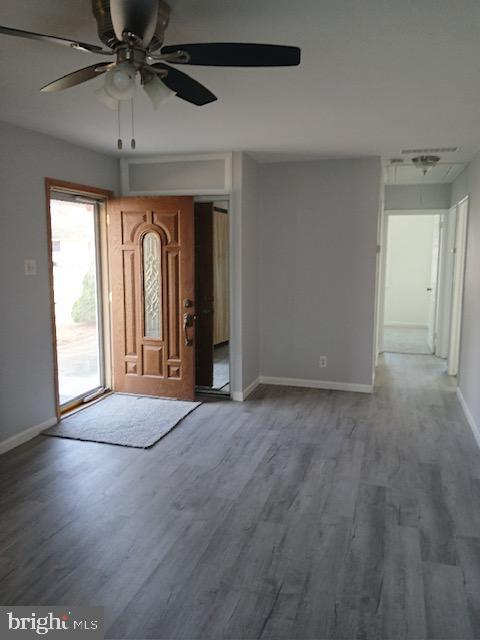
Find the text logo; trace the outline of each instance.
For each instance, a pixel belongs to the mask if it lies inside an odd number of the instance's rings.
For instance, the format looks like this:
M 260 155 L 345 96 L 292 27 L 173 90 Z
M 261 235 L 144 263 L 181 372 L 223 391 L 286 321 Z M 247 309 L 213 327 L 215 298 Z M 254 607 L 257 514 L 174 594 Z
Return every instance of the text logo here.
M 52 607 L 21 607 L 0 607 L 0 638 L 13 638 L 20 640 L 35 638 L 54 638 L 58 640 L 72 638 L 96 640 L 104 640 L 104 612 L 103 607 L 78 607 L 66 608 L 58 606 Z

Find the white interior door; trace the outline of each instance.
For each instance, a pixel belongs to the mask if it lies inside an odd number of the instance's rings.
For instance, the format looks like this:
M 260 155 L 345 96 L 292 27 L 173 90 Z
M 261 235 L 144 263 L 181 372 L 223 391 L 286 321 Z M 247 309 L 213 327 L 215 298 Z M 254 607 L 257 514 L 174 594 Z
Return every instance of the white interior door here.
M 467 238 L 468 214 L 468 199 L 464 199 L 457 207 L 454 259 L 453 286 L 452 295 L 452 304 L 450 328 L 450 334 L 447 371 L 449 375 L 456 376 L 458 373 L 460 354 L 460 347 L 462 316 L 465 265 Z
M 435 354 L 440 358 L 447 359 L 449 348 L 453 282 L 455 237 L 456 233 L 456 224 L 457 206 L 450 209 L 444 216 L 443 225 L 441 232 L 438 293 L 437 306 L 437 333 Z
M 428 334 L 427 339 L 429 348 L 433 354 L 436 348 L 436 328 L 438 289 L 438 272 L 440 249 L 440 217 L 435 215 L 433 227 L 432 254 L 430 281 L 430 285 L 427 289 L 428 300 L 429 304 L 428 327 Z

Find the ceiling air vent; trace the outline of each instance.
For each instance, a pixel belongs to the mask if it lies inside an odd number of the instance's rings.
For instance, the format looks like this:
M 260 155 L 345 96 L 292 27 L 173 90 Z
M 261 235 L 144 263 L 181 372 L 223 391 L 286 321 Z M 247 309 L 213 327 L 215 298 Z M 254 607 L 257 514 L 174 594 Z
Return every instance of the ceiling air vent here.
M 426 148 L 408 149 L 404 149 L 400 152 L 407 155 L 414 154 L 428 155 L 429 154 L 454 153 L 459 151 L 460 147 L 443 147 L 439 148 Z

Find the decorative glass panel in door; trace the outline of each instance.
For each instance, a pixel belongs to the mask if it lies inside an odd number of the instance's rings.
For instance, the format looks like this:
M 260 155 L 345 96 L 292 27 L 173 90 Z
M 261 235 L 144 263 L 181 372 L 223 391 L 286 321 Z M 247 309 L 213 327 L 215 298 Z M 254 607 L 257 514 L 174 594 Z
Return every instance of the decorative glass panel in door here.
M 156 233 L 150 232 L 143 237 L 143 276 L 144 298 L 144 327 L 145 337 L 155 339 L 161 339 L 162 335 L 162 306 L 161 302 L 162 298 L 161 263 L 161 246 L 159 237 Z

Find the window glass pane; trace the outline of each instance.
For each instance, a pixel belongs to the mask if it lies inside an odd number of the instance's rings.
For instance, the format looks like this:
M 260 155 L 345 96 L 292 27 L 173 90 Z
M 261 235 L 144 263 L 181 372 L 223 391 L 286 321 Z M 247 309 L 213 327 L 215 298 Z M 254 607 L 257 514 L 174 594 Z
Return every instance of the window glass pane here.
M 96 239 L 95 235 L 96 217 L 96 205 L 56 200 L 52 198 L 51 203 L 51 219 L 55 312 L 60 403 L 62 405 L 101 386 L 100 345 L 98 321 L 97 273 Z
M 161 301 L 161 249 L 159 236 L 155 233 L 147 233 L 143 239 L 143 251 L 144 313 L 145 337 L 152 338 L 160 339 L 162 334 Z

